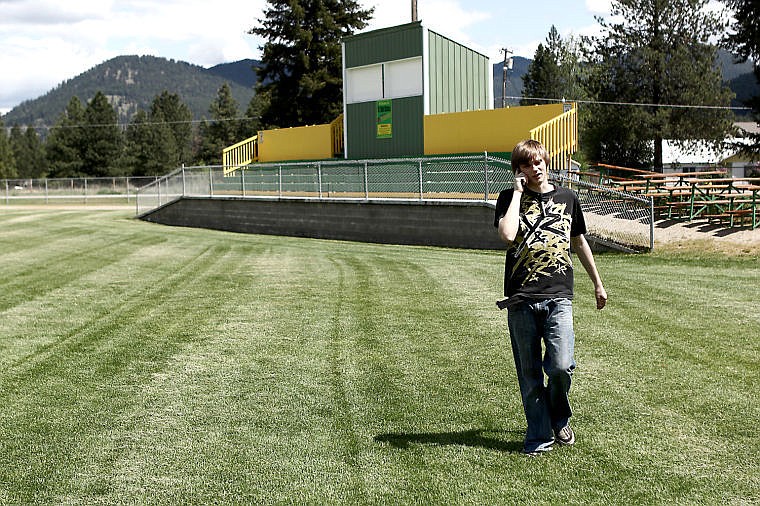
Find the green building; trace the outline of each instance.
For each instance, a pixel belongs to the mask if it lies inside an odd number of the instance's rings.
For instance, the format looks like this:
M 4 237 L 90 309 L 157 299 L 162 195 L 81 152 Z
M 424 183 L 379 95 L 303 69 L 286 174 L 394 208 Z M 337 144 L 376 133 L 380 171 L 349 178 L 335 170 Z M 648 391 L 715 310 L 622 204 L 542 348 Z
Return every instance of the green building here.
M 422 156 L 424 152 L 424 115 L 490 109 L 493 102 L 491 68 L 488 57 L 423 27 L 420 21 L 407 24 L 363 33 L 348 37 L 343 41 L 344 83 L 344 133 L 345 157 L 353 159 Z

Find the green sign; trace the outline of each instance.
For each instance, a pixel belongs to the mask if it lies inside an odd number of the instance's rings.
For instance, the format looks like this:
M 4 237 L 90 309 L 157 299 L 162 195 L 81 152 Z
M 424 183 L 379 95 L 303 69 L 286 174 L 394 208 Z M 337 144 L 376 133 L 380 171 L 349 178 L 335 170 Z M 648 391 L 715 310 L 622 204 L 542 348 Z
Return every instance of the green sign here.
M 392 138 L 392 102 L 389 98 L 388 100 L 380 100 L 376 102 L 377 118 L 377 126 L 376 128 L 377 138 Z

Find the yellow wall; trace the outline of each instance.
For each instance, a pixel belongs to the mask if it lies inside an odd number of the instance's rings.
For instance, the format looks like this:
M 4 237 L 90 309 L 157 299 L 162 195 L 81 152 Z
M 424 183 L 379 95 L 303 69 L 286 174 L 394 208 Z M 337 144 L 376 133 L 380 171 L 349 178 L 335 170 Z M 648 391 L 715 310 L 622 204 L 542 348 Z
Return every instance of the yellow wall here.
M 331 124 L 319 125 L 268 130 L 258 132 L 259 153 L 259 162 L 265 162 L 295 160 L 332 159 L 332 145 Z
M 529 131 L 539 125 L 563 113 L 563 104 L 556 104 L 514 107 L 498 109 L 430 115 L 424 117 L 424 151 L 426 155 L 436 154 L 471 153 L 486 151 L 493 152 L 510 152 L 519 141 L 529 138 Z

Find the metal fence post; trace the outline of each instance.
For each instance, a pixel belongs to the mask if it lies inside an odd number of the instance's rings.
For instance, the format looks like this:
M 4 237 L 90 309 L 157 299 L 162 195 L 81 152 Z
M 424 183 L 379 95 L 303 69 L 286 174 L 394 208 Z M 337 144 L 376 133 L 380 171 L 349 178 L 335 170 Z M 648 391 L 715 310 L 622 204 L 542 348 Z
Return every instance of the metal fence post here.
M 246 196 L 245 183 L 245 178 L 244 176 L 245 172 L 243 168 L 240 168 L 241 178 L 241 182 L 242 196 L 244 197 Z
M 9 188 L 8 181 L 6 178 L 5 183 L 5 185 L 6 205 L 9 205 Z
M 49 202 L 49 195 L 48 184 L 48 180 L 49 179 L 45 178 L 45 203 L 48 204 Z
M 488 167 L 488 158 L 487 151 L 484 151 L 484 201 L 488 201 L 490 192 L 489 186 Z
M 157 179 L 157 188 L 158 200 L 158 204 L 159 208 L 162 204 L 161 199 L 161 178 Z
M 278 165 L 278 196 L 282 198 L 282 165 Z
M 320 199 L 322 199 L 323 195 L 322 190 L 322 180 L 321 163 L 319 162 L 317 163 L 318 183 L 318 194 Z
M 654 250 L 654 197 L 649 196 L 649 211 L 650 217 L 649 221 L 650 227 L 650 246 L 649 248 L 650 252 Z
M 423 181 L 422 164 L 422 160 L 418 160 L 419 180 L 419 186 L 420 200 L 424 200 L 423 185 Z
M 183 197 L 187 196 L 186 187 L 185 171 L 185 167 L 184 162 L 181 167 L 182 187 L 182 195 Z
M 84 181 L 84 202 L 86 205 L 87 201 L 87 179 L 85 176 Z
M 209 196 L 213 198 L 214 193 L 213 182 L 213 169 L 211 166 L 209 169 Z
M 368 184 L 368 164 L 365 160 L 364 167 L 364 181 L 365 199 L 367 199 L 367 201 L 369 197 Z

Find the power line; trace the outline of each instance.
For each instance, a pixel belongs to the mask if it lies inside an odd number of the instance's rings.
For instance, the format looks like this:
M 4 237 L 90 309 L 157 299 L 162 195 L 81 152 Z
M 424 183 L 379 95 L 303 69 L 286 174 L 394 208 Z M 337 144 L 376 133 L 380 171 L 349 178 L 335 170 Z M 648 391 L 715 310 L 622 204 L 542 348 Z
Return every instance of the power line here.
M 579 103 L 605 105 L 634 106 L 647 107 L 681 108 L 694 109 L 712 109 L 749 111 L 752 109 L 748 107 L 721 106 L 705 105 L 669 104 L 642 103 L 630 102 L 618 102 L 606 101 L 586 100 L 564 99 L 537 97 L 507 96 L 508 99 L 541 101 L 563 103 Z
M 25 125 L 29 128 L 42 129 L 46 130 L 61 129 L 88 128 L 106 128 L 115 127 L 126 128 L 130 126 L 152 126 L 161 125 L 184 124 L 212 123 L 236 121 L 255 120 L 259 117 L 236 117 L 234 118 L 191 120 L 165 121 L 148 121 L 137 123 L 126 123 L 122 122 L 103 124 L 84 124 L 62 125 Z M 11 127 L 6 125 L 5 128 L 10 129 Z

